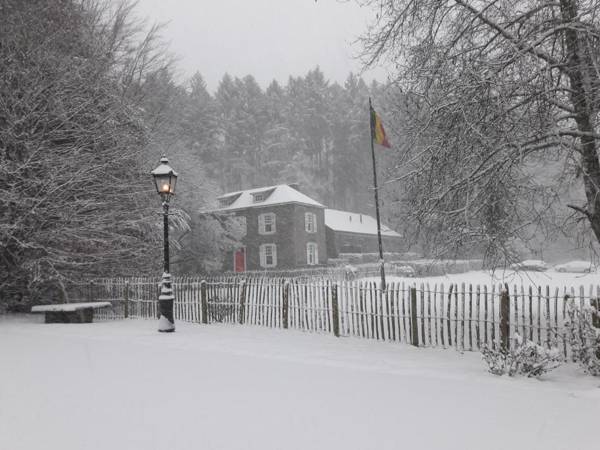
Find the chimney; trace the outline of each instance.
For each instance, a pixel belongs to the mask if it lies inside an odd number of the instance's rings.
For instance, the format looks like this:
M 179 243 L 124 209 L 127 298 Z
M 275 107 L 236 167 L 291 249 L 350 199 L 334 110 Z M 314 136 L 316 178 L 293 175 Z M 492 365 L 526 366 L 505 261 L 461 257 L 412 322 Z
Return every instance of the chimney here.
M 289 183 L 288 186 L 298 191 L 298 192 L 302 192 L 300 190 L 300 184 L 296 182 L 294 183 Z

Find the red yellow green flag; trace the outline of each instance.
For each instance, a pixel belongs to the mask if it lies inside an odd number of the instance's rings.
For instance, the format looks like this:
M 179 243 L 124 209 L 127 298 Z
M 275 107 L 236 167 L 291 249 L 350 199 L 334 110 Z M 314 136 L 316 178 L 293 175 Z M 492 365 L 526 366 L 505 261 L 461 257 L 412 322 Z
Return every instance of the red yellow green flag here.
M 381 119 L 372 107 L 370 108 L 371 118 L 371 136 L 374 142 L 387 148 L 392 148 L 387 138 Z

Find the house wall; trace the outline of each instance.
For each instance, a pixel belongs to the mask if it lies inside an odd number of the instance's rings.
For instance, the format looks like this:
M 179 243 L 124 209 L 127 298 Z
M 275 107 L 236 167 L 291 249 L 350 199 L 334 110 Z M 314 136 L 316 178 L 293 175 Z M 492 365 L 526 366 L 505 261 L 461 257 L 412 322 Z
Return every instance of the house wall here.
M 339 255 L 338 247 L 336 241 L 336 233 L 328 227 L 326 229 L 326 243 L 328 255 L 329 258 L 337 258 Z
M 274 270 L 282 270 L 303 267 L 308 267 L 306 261 L 306 245 L 309 241 L 318 243 L 319 265 L 327 263 L 327 253 L 325 237 L 324 210 L 320 208 L 294 204 L 285 204 L 266 207 L 255 207 L 237 211 L 236 216 L 246 216 L 247 233 L 243 240 L 246 250 L 246 270 L 265 270 L 260 265 L 260 245 L 270 243 L 277 245 L 277 266 L 269 269 Z M 276 233 L 267 235 L 258 234 L 258 216 L 265 213 L 274 213 L 276 217 Z M 305 228 L 304 216 L 305 212 L 314 212 L 317 217 L 317 233 L 306 233 Z M 227 258 L 230 259 L 228 270 L 232 270 L 233 258 Z
M 329 253 L 330 257 L 336 257 L 341 253 L 377 253 L 379 250 L 377 235 L 371 235 L 343 232 L 337 232 L 328 228 L 327 233 L 328 245 L 330 249 Z M 382 236 L 383 248 L 384 252 L 398 252 L 402 250 L 402 238 L 398 237 Z
M 294 263 L 295 267 L 315 267 L 307 265 L 307 254 L 306 249 L 307 243 L 312 242 L 317 243 L 318 247 L 318 265 L 326 265 L 328 256 L 326 241 L 326 232 L 324 218 L 324 209 L 320 208 L 316 208 L 304 205 L 296 205 L 295 212 L 295 223 L 296 225 L 293 243 L 295 247 L 295 259 Z M 317 233 L 307 233 L 305 229 L 305 212 L 311 212 L 316 214 L 317 220 Z

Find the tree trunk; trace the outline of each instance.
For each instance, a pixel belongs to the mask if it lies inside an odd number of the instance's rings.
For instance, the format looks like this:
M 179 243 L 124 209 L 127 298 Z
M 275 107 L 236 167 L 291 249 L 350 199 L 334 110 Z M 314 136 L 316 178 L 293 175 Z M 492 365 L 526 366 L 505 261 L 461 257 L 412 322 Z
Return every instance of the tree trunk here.
M 591 77 L 598 78 L 586 65 L 587 61 L 577 31 L 568 27 L 565 31 L 565 43 L 570 57 L 568 63 L 568 74 L 571 86 L 571 99 L 576 116 L 577 129 L 582 132 L 581 143 L 581 162 L 587 205 L 585 212 L 590 223 L 596 239 L 600 242 L 600 197 L 599 193 L 600 181 L 600 164 L 598 158 L 596 146 L 596 139 L 594 135 L 593 119 L 595 112 L 594 92 L 587 92 L 588 88 L 596 84 L 591 82 Z M 572 0 L 561 0 L 561 9 L 565 23 L 576 23 L 578 14 L 576 2 Z

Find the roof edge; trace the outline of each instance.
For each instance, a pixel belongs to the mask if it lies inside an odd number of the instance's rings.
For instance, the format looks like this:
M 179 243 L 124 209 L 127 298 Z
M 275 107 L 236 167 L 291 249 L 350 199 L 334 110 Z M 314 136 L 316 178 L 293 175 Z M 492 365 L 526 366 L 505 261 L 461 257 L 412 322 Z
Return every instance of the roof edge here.
M 274 206 L 287 205 L 301 205 L 321 209 L 325 209 L 326 207 L 320 204 L 318 205 L 302 202 L 296 201 L 287 201 L 283 202 L 264 204 L 255 204 L 247 206 L 234 208 L 228 208 L 228 207 L 210 210 L 202 211 L 202 213 L 227 212 L 244 210 L 249 209 L 262 208 L 266 208 Z

